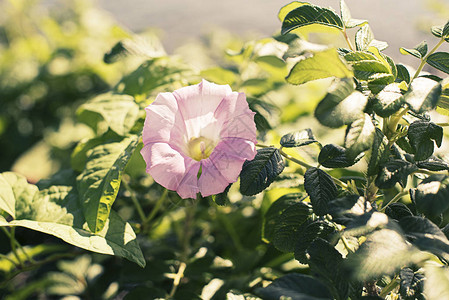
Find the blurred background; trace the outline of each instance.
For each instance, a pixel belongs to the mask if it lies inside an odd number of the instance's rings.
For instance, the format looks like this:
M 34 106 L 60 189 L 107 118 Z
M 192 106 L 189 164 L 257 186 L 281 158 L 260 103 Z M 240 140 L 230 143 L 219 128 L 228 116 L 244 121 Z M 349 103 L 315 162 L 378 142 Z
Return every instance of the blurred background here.
M 202 68 L 217 65 L 227 49 L 240 50 L 245 41 L 269 37 L 279 32 L 281 24 L 277 17 L 279 9 L 291 1 L 273 0 L 230 0 L 226 1 L 170 0 L 141 0 L 125 1 L 121 0 L 73 1 L 47 0 L 0 0 L 0 171 L 13 170 L 26 175 L 30 181 L 35 181 L 65 167 L 69 160 L 70 151 L 86 133 L 85 129 L 74 121 L 76 107 L 94 95 L 110 90 L 124 74 L 136 67 L 132 62 L 109 64 L 103 63 L 103 56 L 120 40 L 139 33 L 154 37 L 158 36 L 167 53 L 180 55 L 188 64 Z M 402 0 L 398 1 L 382 0 L 346 0 L 353 17 L 368 20 L 377 39 L 387 41 L 390 47 L 384 51 L 397 62 L 407 63 L 416 67 L 417 59 L 399 54 L 399 46 L 411 48 L 427 39 L 431 48 L 437 40 L 428 32 L 431 26 L 445 23 L 449 14 L 449 2 L 445 0 Z M 339 0 L 313 0 L 313 4 L 332 7 L 338 11 Z M 162 48 L 158 39 L 152 38 L 153 46 Z M 336 46 L 343 45 L 340 37 L 335 39 Z M 448 51 L 448 43 L 441 48 Z

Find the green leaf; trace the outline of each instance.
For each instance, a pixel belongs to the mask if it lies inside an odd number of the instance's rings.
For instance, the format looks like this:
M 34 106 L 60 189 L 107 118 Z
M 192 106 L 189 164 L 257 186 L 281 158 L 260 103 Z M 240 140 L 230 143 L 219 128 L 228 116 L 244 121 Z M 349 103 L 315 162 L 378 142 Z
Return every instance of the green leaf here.
M 394 83 L 384 86 L 383 90 L 376 95 L 374 104 L 372 109 L 380 116 L 385 118 L 393 114 L 399 110 L 402 106 L 405 100 L 398 85 Z
M 122 136 L 126 135 L 134 125 L 138 117 L 139 111 L 139 107 L 135 102 L 133 97 L 126 95 L 109 94 L 103 94 L 92 99 L 80 106 L 77 112 L 78 119 L 93 129 L 97 135 L 101 135 L 108 131 L 109 129 Z
M 231 85 L 235 83 L 237 79 L 237 74 L 229 70 L 219 67 L 211 67 L 213 68 L 206 69 L 201 71 L 200 73 L 201 77 L 209 81 L 214 82 L 214 83 L 223 85 L 227 84 Z
M 268 243 L 272 241 L 274 236 L 275 231 L 275 227 L 278 221 L 279 217 L 285 209 L 295 204 L 300 202 L 302 195 L 297 193 L 291 193 L 285 195 L 281 197 L 271 204 L 271 205 L 263 217 L 262 230 L 262 240 Z
M 449 35 L 447 30 L 449 22 L 444 25 L 437 26 L 433 26 L 431 29 L 431 33 L 435 36 L 439 38 L 444 38 L 446 42 L 449 42 Z M 445 30 L 446 28 L 446 32 Z
M 399 272 L 400 280 L 400 287 L 399 291 L 401 296 L 405 299 L 414 299 L 422 293 L 424 285 L 425 279 L 424 275 L 419 273 L 415 273 L 411 268 L 404 268 Z
M 124 39 L 115 44 L 113 48 L 108 52 L 104 54 L 103 61 L 108 64 L 111 64 L 118 61 L 123 58 L 130 55 L 134 56 L 138 56 L 149 59 L 166 55 L 162 45 L 159 40 L 155 35 L 153 36 L 137 37 L 133 39 Z
M 410 246 L 396 230 L 386 228 L 376 231 L 368 236 L 366 240 L 354 254 L 350 257 L 348 262 L 353 272 L 355 279 L 363 281 L 378 278 L 381 276 L 393 274 L 403 266 L 421 261 L 426 255 L 422 254 L 416 249 Z
M 449 20 L 444 26 L 442 32 L 442 36 L 445 37 L 449 37 Z
M 398 64 L 396 65 L 397 71 L 397 80 L 395 80 L 399 82 L 404 81 L 408 84 L 409 84 L 411 79 L 410 74 L 407 68 L 402 64 Z
M 413 215 L 409 208 L 404 204 L 399 202 L 395 202 L 397 203 L 392 203 L 387 206 L 385 210 L 385 212 L 388 216 L 389 217 L 398 221 L 399 221 L 404 217 Z
M 427 58 L 426 62 L 433 67 L 439 70 L 448 74 L 449 74 L 449 53 L 443 52 L 437 52 L 432 54 Z
M 434 150 L 434 141 L 439 148 L 442 142 L 443 134 L 443 128 L 431 122 L 419 120 L 410 124 L 407 136 L 408 136 L 410 143 L 413 148 L 415 152 L 415 160 L 420 161 L 424 160 L 428 158 L 433 154 Z
M 431 79 L 418 77 L 411 82 L 410 88 L 404 95 L 405 102 L 407 103 L 412 111 L 418 114 L 431 110 L 435 108 L 437 104 L 442 92 L 442 88 L 441 84 Z
M 311 144 L 312 143 L 318 143 L 313 134 L 311 129 L 309 128 L 303 130 L 286 134 L 286 135 L 282 136 L 280 143 L 283 147 L 289 148 L 294 147 L 299 147 Z
M 24 192 L 15 194 L 16 219 L 8 222 L 4 218 L 0 218 L 0 226 L 18 226 L 27 228 L 49 234 L 60 238 L 68 243 L 87 250 L 99 253 L 121 256 L 135 262 L 141 266 L 145 266 L 145 260 L 140 249 L 134 232 L 129 224 L 124 222 L 115 212 L 111 212 L 105 226 L 102 231 L 96 233 L 92 233 L 88 230 L 78 198 L 77 190 L 69 186 L 51 186 L 50 188 L 38 191 L 36 186 L 29 184 L 25 185 L 26 181 L 24 177 L 16 175 L 22 183 L 20 189 Z M 22 208 L 26 207 L 26 211 Z
M 308 219 L 312 212 L 310 206 L 304 202 L 300 202 L 292 205 L 287 206 L 282 212 L 276 219 L 276 221 L 273 239 L 273 245 L 279 250 L 285 252 L 292 252 L 295 250 L 296 238 L 297 233 L 303 223 Z
M 132 136 L 123 139 L 121 142 L 113 142 L 97 146 L 92 149 L 84 170 L 78 177 L 77 181 L 80 199 L 84 209 L 84 215 L 91 231 L 95 233 L 102 230 L 108 217 L 111 207 L 114 202 L 120 186 L 122 173 L 125 168 L 127 163 L 138 143 L 138 136 Z
M 283 20 L 281 33 L 285 34 L 295 29 L 314 24 L 338 28 L 338 29 L 343 30 L 343 24 L 340 18 L 333 10 L 320 7 L 309 4 L 305 4 L 298 7 L 289 12 Z
M 350 11 L 344 0 L 340 0 L 340 4 L 341 18 L 344 24 L 344 27 L 348 28 L 352 28 L 360 26 L 368 23 L 368 21 L 366 20 L 353 19 L 351 16 Z
M 398 159 L 394 159 L 386 163 L 382 168 L 375 181 L 376 186 L 382 189 L 388 189 L 394 187 L 396 183 L 399 183 L 402 187 L 406 187 L 408 177 L 411 173 L 418 169 L 415 165 L 407 161 Z
M 325 285 L 313 277 L 307 275 L 295 273 L 291 273 L 283 276 L 275 280 L 265 288 L 260 288 L 256 289 L 256 293 L 264 299 L 269 300 L 288 299 L 321 300 L 329 300 L 333 298 Z
M 334 222 L 345 225 L 351 222 L 355 218 L 368 212 L 371 210 L 371 205 L 367 202 L 365 198 L 358 195 L 349 195 L 332 200 L 329 203 L 329 213 L 333 218 Z
M 345 79 L 343 80 L 336 80 L 329 89 L 328 93 L 318 105 L 315 110 L 315 116 L 321 124 L 330 127 L 335 128 L 352 123 L 354 121 L 364 116 L 364 112 L 363 112 L 368 101 L 368 98 L 359 91 L 354 91 L 354 85 L 352 79 Z
M 354 159 L 347 158 L 346 149 L 340 146 L 333 144 L 326 144 L 321 150 L 318 157 L 318 162 L 325 167 L 330 168 L 345 168 L 353 165 L 359 160 L 360 160 L 363 155 L 359 155 Z
M 336 233 L 335 227 L 331 224 L 324 221 L 317 220 L 310 222 L 306 222 L 302 224 L 298 231 L 297 235 L 295 236 L 296 242 L 294 251 L 295 259 L 304 264 L 309 264 L 309 259 L 307 255 L 308 249 L 313 242 L 319 238 L 326 239 L 333 234 Z
M 351 159 L 355 159 L 359 154 L 366 150 L 370 149 L 373 142 L 375 131 L 375 127 L 370 116 L 365 113 L 363 117 L 355 121 L 349 125 L 345 135 L 344 145 L 347 150 L 346 152 L 346 156 Z
M 425 270 L 424 274 L 425 276 L 424 289 L 424 293 L 426 297 L 425 299 L 430 300 L 449 299 L 449 271 L 447 266 L 443 266 L 436 264 L 429 263 L 425 266 Z
M 285 166 L 284 161 L 277 148 L 269 147 L 257 150 L 257 153 L 254 159 L 250 161 L 245 161 L 240 174 L 240 192 L 244 195 L 254 195 L 259 193 L 268 187 L 283 170 Z
M 426 160 L 417 162 L 416 165 L 420 168 L 426 169 L 432 171 L 444 171 L 449 170 L 449 164 L 445 161 L 439 158 L 432 155 L 431 157 L 430 157 Z
M 385 42 L 374 39 L 374 35 L 369 25 L 367 24 L 366 24 L 360 28 L 357 32 L 355 36 L 356 49 L 359 51 L 364 51 L 370 48 L 370 47 L 374 47 L 378 49 L 381 51 L 387 48 L 388 44 Z
M 423 41 L 412 49 L 403 48 L 403 47 L 400 48 L 400 52 L 405 55 L 409 54 L 418 58 L 419 59 L 420 59 L 424 58 L 427 53 L 428 49 L 428 47 L 426 41 Z
M 0 175 L 0 209 L 5 211 L 7 213 L 12 217 L 15 218 L 15 198 L 20 198 L 21 194 L 25 189 L 28 185 L 26 181 L 23 177 L 19 176 L 14 173 L 10 172 L 6 172 L 1 174 Z
M 326 241 L 318 237 L 310 246 L 307 251 L 310 257 L 309 264 L 312 272 L 318 274 L 321 279 L 326 283 L 328 287 L 331 287 L 331 291 L 335 299 L 348 299 L 349 289 L 349 283 L 346 272 L 343 267 L 343 263 L 344 261 L 340 253 Z
M 381 165 L 385 164 L 388 161 L 390 152 L 389 147 L 388 149 L 389 142 L 380 129 L 376 128 L 376 131 L 374 137 L 371 155 L 368 165 L 368 169 L 367 172 L 369 176 L 376 175 L 379 173 Z
M 313 207 L 314 213 L 320 216 L 327 214 L 329 210 L 328 203 L 332 200 L 336 198 L 338 193 L 337 188 L 333 180 L 330 175 L 323 171 L 317 168 L 312 167 L 308 169 L 304 175 L 304 187 L 306 191 L 310 198 L 311 203 Z
M 449 177 L 442 174 L 433 175 L 425 179 L 414 189 L 410 190 L 411 197 L 415 205 L 417 210 L 427 216 L 432 217 L 437 216 L 445 212 L 449 207 L 449 203 L 447 200 L 449 197 Z
M 317 53 L 312 56 L 299 61 L 291 70 L 289 74 L 286 78 L 287 82 L 293 84 L 302 84 L 314 80 L 332 77 L 343 78 L 352 78 L 353 73 L 345 63 L 340 58 L 336 49 L 334 47 Z
M 354 75 L 357 79 L 365 81 L 378 81 L 382 79 L 382 84 L 388 84 L 394 82 L 394 76 L 392 75 L 392 71 L 388 63 L 389 62 L 379 60 L 375 55 L 368 52 L 362 52 L 352 52 L 345 55 L 345 59 L 350 63 L 354 70 Z

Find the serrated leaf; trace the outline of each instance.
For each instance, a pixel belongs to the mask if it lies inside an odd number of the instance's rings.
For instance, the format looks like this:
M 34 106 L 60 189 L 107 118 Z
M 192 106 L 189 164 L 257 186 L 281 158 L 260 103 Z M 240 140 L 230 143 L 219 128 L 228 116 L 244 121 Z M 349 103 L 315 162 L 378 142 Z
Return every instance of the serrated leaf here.
M 128 133 L 135 123 L 138 117 L 139 109 L 138 105 L 135 102 L 133 97 L 126 95 L 104 94 L 92 99 L 80 106 L 77 112 L 77 116 L 80 121 L 92 128 L 97 135 L 102 135 L 109 129 L 122 136 Z
M 314 80 L 332 77 L 343 78 L 352 78 L 353 72 L 348 67 L 340 58 L 335 47 L 316 53 L 312 56 L 299 61 L 291 70 L 289 74 L 286 78 L 287 82 L 294 84 L 302 84 Z
M 415 273 L 412 269 L 408 268 L 404 268 L 399 272 L 400 280 L 400 287 L 399 291 L 401 296 L 405 299 L 416 299 L 416 296 L 420 295 L 423 291 L 424 284 L 425 280 L 424 275 L 419 273 Z
M 309 205 L 303 202 L 299 202 L 292 205 L 287 206 L 282 212 L 276 219 L 275 223 L 275 227 L 273 239 L 273 245 L 279 250 L 285 252 L 293 252 L 295 248 L 296 241 L 296 236 L 297 232 L 302 224 L 308 219 L 312 212 Z
M 326 144 L 321 150 L 318 157 L 318 162 L 325 167 L 330 168 L 345 168 L 354 165 L 357 161 L 361 159 L 362 155 L 357 156 L 353 159 L 348 158 L 346 153 L 346 149 L 340 146 L 333 144 Z
M 434 150 L 434 141 L 439 148 L 442 142 L 443 134 L 443 128 L 431 122 L 419 120 L 410 124 L 407 136 L 408 136 L 410 143 L 413 148 L 415 152 L 415 160 L 420 161 L 424 160 L 428 158 L 433 154 Z
M 341 30 L 343 29 L 343 23 L 339 16 L 332 10 L 309 4 L 304 4 L 292 10 L 287 14 L 283 20 L 282 25 L 281 33 L 285 34 L 295 29 L 314 24 L 323 26 L 334 27 Z
M 417 166 L 411 163 L 404 160 L 394 159 L 384 164 L 375 180 L 375 185 L 382 189 L 388 189 L 394 187 L 396 183 L 399 183 L 402 187 L 406 187 L 408 177 L 410 174 L 418 169 Z
M 387 42 L 379 41 L 374 39 L 374 35 L 369 25 L 367 24 L 366 24 L 360 28 L 357 32 L 355 36 L 356 49 L 359 51 L 363 51 L 368 49 L 370 47 L 375 47 L 381 51 L 387 48 L 388 46 Z
M 396 65 L 397 71 L 397 80 L 395 80 L 399 82 L 404 81 L 408 84 L 409 84 L 411 79 L 410 74 L 407 68 L 402 64 L 398 64 Z
M 385 210 L 385 214 L 389 215 L 387 216 L 398 221 L 404 217 L 413 215 L 409 208 L 404 204 L 399 202 L 395 202 L 397 203 L 392 203 L 387 206 Z
M 351 16 L 350 11 L 344 0 L 340 0 L 340 6 L 341 18 L 344 24 L 344 27 L 348 28 L 352 28 L 363 25 L 368 23 L 368 21 L 366 20 L 353 19 Z
M 426 62 L 433 67 L 445 73 L 449 74 L 449 53 L 443 52 L 437 52 L 432 54 L 427 58 Z
M 410 88 L 404 95 L 405 102 L 407 103 L 412 111 L 418 114 L 431 110 L 435 108 L 442 92 L 442 88 L 441 84 L 433 80 L 427 78 L 419 77 L 411 82 Z
M 349 291 L 349 282 L 347 278 L 347 275 L 343 267 L 343 258 L 337 250 L 326 241 L 320 238 L 316 238 L 307 250 L 310 257 L 309 264 L 312 272 L 318 274 L 323 281 L 327 283 L 327 286 L 331 287 L 331 291 L 335 299 L 339 300 L 348 299 Z
M 389 143 L 387 139 L 380 129 L 376 128 L 376 130 L 373 141 L 371 156 L 368 164 L 368 168 L 367 172 L 369 176 L 375 175 L 379 173 L 381 165 L 385 164 L 389 160 L 390 151 L 388 147 Z
M 108 217 L 112 205 L 117 195 L 120 186 L 122 173 L 125 168 L 127 163 L 138 143 L 138 136 L 132 136 L 124 139 L 120 142 L 113 142 L 101 145 L 93 148 L 86 164 L 86 169 L 77 177 L 77 183 L 81 201 L 84 211 L 85 217 L 91 231 L 95 233 L 102 230 Z
M 254 159 L 250 161 L 245 161 L 240 174 L 240 192 L 244 195 L 254 195 L 266 189 L 283 170 L 285 166 L 284 161 L 278 149 L 276 148 L 269 147 L 257 150 L 257 153 Z
M 358 216 L 368 213 L 372 209 L 371 205 L 365 198 L 358 195 L 350 195 L 342 197 L 330 201 L 329 206 L 329 213 L 333 218 L 334 221 L 340 224 L 346 225 L 352 221 Z
M 319 238 L 325 239 L 329 236 L 336 232 L 335 227 L 331 224 L 327 222 L 323 221 L 317 220 L 318 221 L 306 222 L 300 227 L 296 236 L 295 235 L 296 242 L 294 250 L 295 259 L 304 264 L 308 264 L 309 260 L 307 256 L 307 251 L 312 242 Z
M 442 37 L 449 37 L 449 20 L 444 26 L 442 30 Z
M 367 97 L 358 91 L 354 91 L 354 87 L 352 79 L 346 79 L 342 80 L 336 80 L 329 89 L 327 94 L 316 107 L 314 114 L 320 123 L 328 127 L 337 128 L 344 125 L 347 125 L 364 116 L 364 112 L 363 112 L 368 101 Z
M 275 228 L 278 218 L 282 213 L 285 209 L 299 202 L 302 196 L 301 194 L 295 193 L 291 193 L 285 195 L 281 197 L 271 204 L 271 205 L 263 217 L 262 230 L 262 239 L 266 242 L 271 242 L 274 236 Z
M 418 211 L 423 213 L 427 216 L 436 216 L 445 212 L 449 207 L 449 201 L 446 200 L 449 198 L 449 177 L 442 174 L 433 175 L 425 179 L 419 184 L 417 188 L 411 190 L 411 197 Z
M 338 192 L 337 188 L 330 175 L 323 171 L 317 168 L 312 167 L 308 169 L 304 175 L 304 187 L 306 191 L 310 198 L 314 213 L 320 216 L 328 214 L 329 209 L 328 205 L 330 201 L 336 198 Z
M 26 180 L 19 180 L 22 178 L 11 172 L 6 172 L 1 174 L 0 175 L 0 209 L 5 211 L 7 213 L 13 218 L 15 218 L 15 199 L 19 197 L 21 193 L 22 185 L 27 185 Z
M 370 116 L 368 114 L 364 114 L 364 117 L 360 118 L 349 125 L 345 135 L 344 145 L 347 150 L 345 155 L 351 159 L 355 159 L 359 154 L 366 150 L 370 149 L 373 142 L 375 131 L 375 127 Z
M 283 136 L 282 137 L 280 141 L 281 146 L 288 148 L 295 147 L 299 147 L 311 144 L 312 143 L 316 143 L 318 142 L 315 138 L 310 128 L 308 128 L 303 130 L 295 132 L 289 133 Z
M 409 54 L 418 58 L 421 59 L 427 54 L 428 48 L 427 43 L 428 42 L 424 41 L 412 49 L 410 49 L 402 47 L 400 48 L 400 52 L 405 55 Z
M 393 114 L 399 110 L 402 106 L 405 101 L 400 89 L 397 84 L 392 83 L 383 88 L 383 90 L 376 95 L 375 102 L 373 106 L 373 110 L 380 116 L 385 118 Z
M 289 299 L 296 300 L 329 300 L 333 298 L 325 285 L 313 277 L 307 275 L 295 273 L 291 273 L 283 276 L 275 280 L 265 288 L 260 288 L 256 289 L 256 293 L 262 297 L 263 299 L 270 300 Z
M 349 259 L 348 263 L 353 271 L 354 277 L 358 280 L 370 280 L 384 275 L 393 274 L 404 265 L 418 262 L 422 260 L 424 255 L 416 249 L 407 244 L 403 237 L 395 230 L 386 228 L 376 231 L 368 236 L 366 240 L 354 254 Z
M 426 160 L 417 162 L 416 165 L 420 168 L 426 169 L 432 171 L 440 171 L 449 170 L 449 164 L 445 161 L 433 155 Z
M 30 192 L 24 192 L 15 194 L 16 219 L 8 222 L 4 218 L 0 220 L 0 226 L 18 226 L 23 227 L 53 235 L 75 246 L 94 252 L 124 257 L 142 266 L 145 266 L 145 261 L 133 231 L 129 223 L 125 223 L 114 211 L 110 215 L 102 232 L 92 233 L 88 229 L 80 206 L 76 189 L 69 186 L 53 186 L 38 192 L 37 187 L 28 183 L 27 186 L 22 185 L 21 190 Z M 26 212 L 21 208 L 26 206 Z M 15 175 L 19 178 L 25 178 Z

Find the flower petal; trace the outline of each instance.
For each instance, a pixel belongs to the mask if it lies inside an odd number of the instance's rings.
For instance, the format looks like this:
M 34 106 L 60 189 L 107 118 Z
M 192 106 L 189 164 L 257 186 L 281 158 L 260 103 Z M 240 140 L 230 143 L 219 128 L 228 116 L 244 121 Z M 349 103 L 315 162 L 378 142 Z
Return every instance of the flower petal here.
M 157 97 L 155 101 L 146 108 L 146 117 L 143 132 L 143 143 L 145 144 L 159 142 L 166 142 L 181 148 L 184 143 L 185 145 L 184 138 L 186 130 L 184 122 L 178 108 L 177 102 L 172 93 L 160 93 Z
M 248 160 L 252 160 L 255 156 L 257 152 L 256 150 L 255 143 L 252 141 L 240 138 L 229 137 L 231 138 L 223 138 L 213 151 L 218 150 L 232 156 Z
M 201 161 L 202 167 L 202 172 L 200 177 L 198 181 L 198 185 L 201 193 L 203 197 L 205 197 L 223 192 L 225 189 L 231 182 L 225 178 L 215 166 L 210 159 L 206 159 Z
M 146 163 L 147 167 L 146 171 L 151 175 L 156 182 L 168 189 L 177 191 L 180 190 L 178 193 L 184 198 L 190 197 L 195 198 L 195 196 L 198 191 L 198 186 L 195 188 L 195 182 L 192 178 L 192 173 L 195 173 L 195 180 L 201 163 L 187 157 L 186 157 L 165 143 L 149 143 L 142 148 L 141 153 Z

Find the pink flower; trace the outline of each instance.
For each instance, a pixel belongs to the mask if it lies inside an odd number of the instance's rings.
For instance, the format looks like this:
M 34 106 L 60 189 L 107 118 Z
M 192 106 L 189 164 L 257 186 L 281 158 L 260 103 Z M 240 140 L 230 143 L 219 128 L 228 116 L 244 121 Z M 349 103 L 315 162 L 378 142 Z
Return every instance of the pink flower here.
M 256 130 L 254 119 L 254 113 L 249 109 L 244 93 L 233 92 L 228 85 L 217 85 L 204 80 L 200 84 L 181 88 L 171 93 L 160 93 L 154 102 L 145 109 L 147 113 L 143 131 L 143 140 L 144 146 L 141 152 L 147 166 L 146 170 L 156 181 L 167 189 L 174 190 L 183 198 L 195 198 L 198 192 L 205 196 L 221 193 L 229 184 L 237 180 L 245 160 L 251 160 L 255 157 Z

